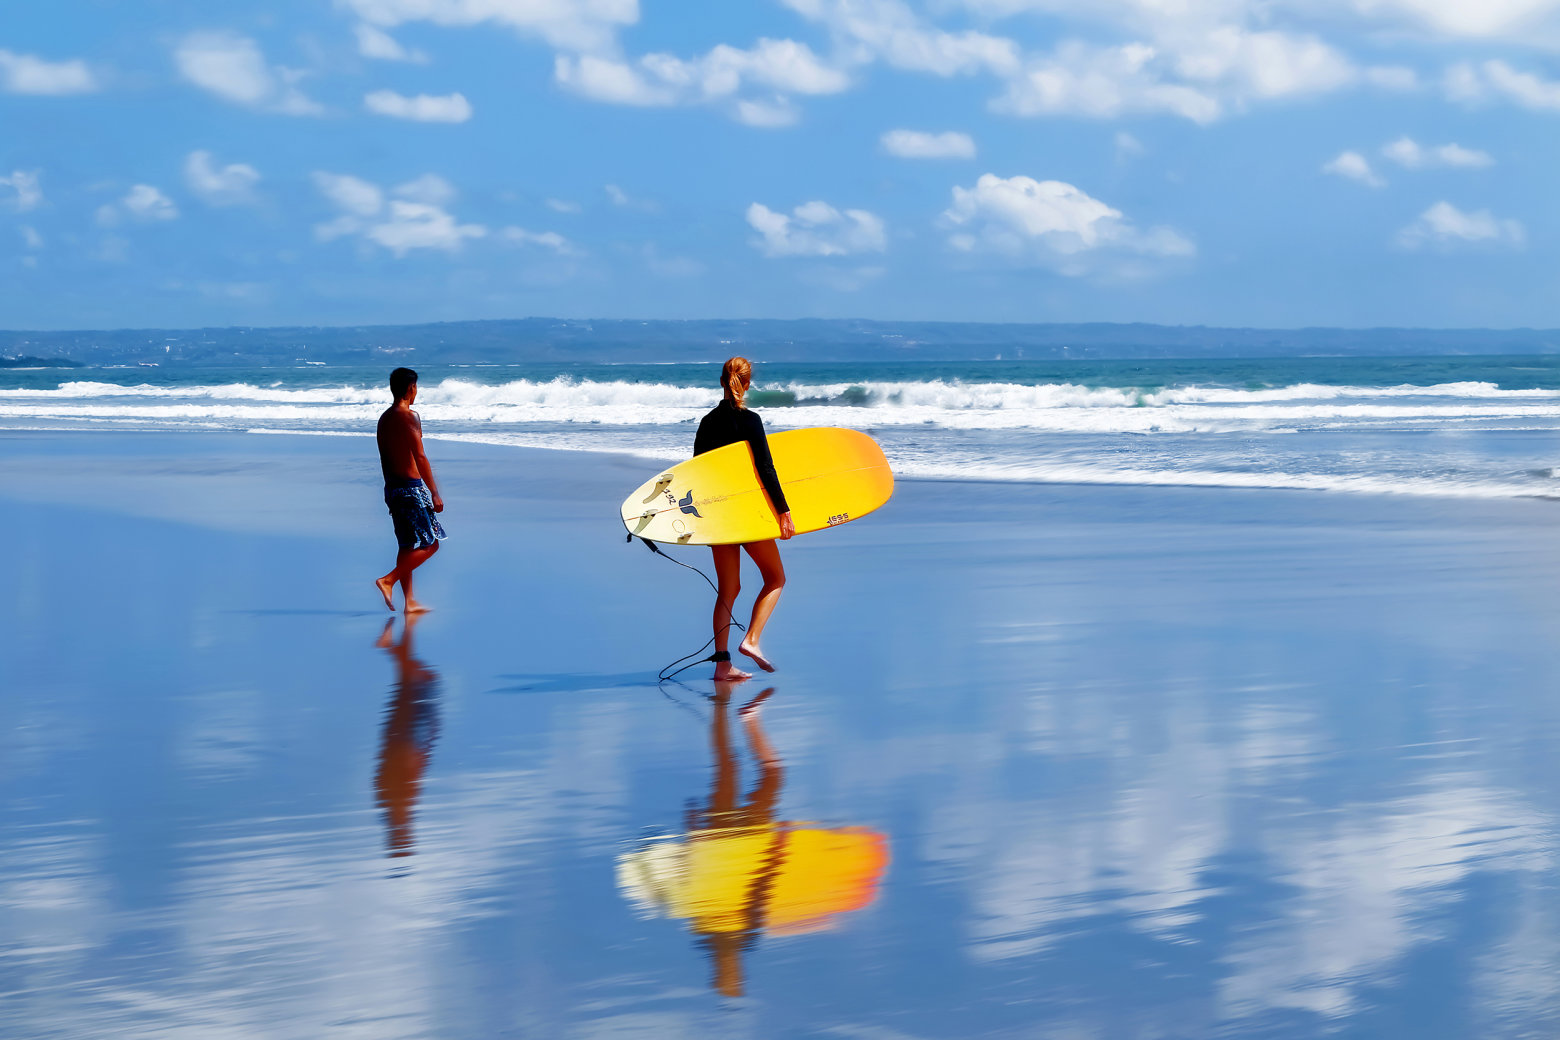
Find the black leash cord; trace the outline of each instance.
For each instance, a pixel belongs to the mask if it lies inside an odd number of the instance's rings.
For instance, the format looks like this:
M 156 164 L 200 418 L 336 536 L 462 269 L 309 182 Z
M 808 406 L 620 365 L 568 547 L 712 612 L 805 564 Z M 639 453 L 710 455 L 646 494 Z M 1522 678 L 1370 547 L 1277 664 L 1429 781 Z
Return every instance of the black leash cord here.
M 662 668 L 658 674 L 658 681 L 664 683 L 682 672 L 703 663 L 716 661 L 715 654 L 708 657 L 699 657 L 714 644 L 716 636 L 713 636 L 699 649 L 674 661 Z M 704 579 L 718 597 L 718 587 L 703 571 L 696 567 L 677 560 L 662 552 L 654 542 L 641 538 L 640 541 L 655 554 L 679 566 L 692 571 Z M 725 629 L 735 628 L 739 631 L 746 631 L 745 626 L 737 622 L 728 607 L 728 622 Z M 627 540 L 631 543 L 636 536 L 629 533 Z M 683 662 L 690 662 L 684 666 Z

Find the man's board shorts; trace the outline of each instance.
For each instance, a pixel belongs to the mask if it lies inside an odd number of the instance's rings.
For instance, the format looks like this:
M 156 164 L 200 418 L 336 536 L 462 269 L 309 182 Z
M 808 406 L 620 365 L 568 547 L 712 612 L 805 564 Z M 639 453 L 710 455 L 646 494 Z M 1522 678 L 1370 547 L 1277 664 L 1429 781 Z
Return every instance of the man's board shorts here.
M 394 528 L 399 547 L 403 551 L 426 548 L 447 536 L 436 515 L 431 494 L 422 480 L 415 479 L 401 480 L 386 486 L 385 500 L 394 524 Z

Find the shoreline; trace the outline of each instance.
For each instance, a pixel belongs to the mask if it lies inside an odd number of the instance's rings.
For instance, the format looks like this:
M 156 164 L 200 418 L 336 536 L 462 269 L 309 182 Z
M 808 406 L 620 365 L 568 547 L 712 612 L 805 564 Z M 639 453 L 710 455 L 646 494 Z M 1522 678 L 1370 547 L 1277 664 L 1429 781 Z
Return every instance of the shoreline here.
M 1560 502 L 1560 492 L 1521 492 L 1496 488 L 1450 493 L 1431 487 L 1418 488 L 1404 479 L 1395 487 L 1351 487 L 1357 478 L 1312 474 L 1278 474 L 1290 482 L 1272 482 L 1267 474 L 1238 474 L 1252 479 L 1238 482 L 1229 475 L 1209 473 L 1209 480 L 1149 479 L 1154 474 L 1142 474 L 1143 480 L 1116 480 L 1104 475 L 1098 478 L 1047 479 L 1014 477 L 907 474 L 895 471 L 896 484 L 968 485 L 989 487 L 1082 488 L 1297 494 L 1309 496 L 1437 502 Z M 301 441 L 372 438 L 372 432 L 344 430 L 282 430 L 255 428 L 240 431 L 225 427 L 195 430 L 174 430 L 127 425 L 122 428 L 77 429 L 37 427 L 0 427 L 0 441 L 12 435 L 22 440 L 58 437 L 114 437 L 126 434 L 180 438 L 295 438 Z M 496 435 L 426 432 L 425 440 L 442 445 L 460 445 L 522 455 L 537 452 L 559 457 L 572 455 L 623 462 L 663 463 L 682 460 L 683 454 L 636 452 L 630 450 L 582 447 L 577 444 L 554 446 L 535 443 L 518 444 L 492 439 Z M 1205 471 L 1185 471 L 1196 476 Z M 1550 431 L 1512 431 L 1542 433 Z

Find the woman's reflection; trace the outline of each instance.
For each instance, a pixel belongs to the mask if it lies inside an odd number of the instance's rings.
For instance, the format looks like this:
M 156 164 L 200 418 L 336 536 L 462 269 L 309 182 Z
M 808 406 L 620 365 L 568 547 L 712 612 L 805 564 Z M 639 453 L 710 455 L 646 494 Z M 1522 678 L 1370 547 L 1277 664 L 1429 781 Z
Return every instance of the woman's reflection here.
M 399 644 L 392 640 L 395 618 L 388 621 L 376 645 L 387 651 L 396 663 L 396 677 L 385 716 L 382 745 L 375 783 L 377 804 L 384 810 L 387 833 L 387 849 L 391 857 L 408 856 L 413 850 L 412 819 L 421 784 L 438 731 L 439 675 L 413 654 L 413 630 L 422 615 L 407 614 Z
M 731 997 L 744 993 L 743 951 L 753 946 L 761 934 L 794 935 L 826 929 L 840 915 L 869 904 L 888 858 L 886 839 L 880 833 L 860 828 L 827 828 L 775 819 L 784 775 L 782 764 L 764 733 L 759 706 L 775 692 L 769 687 L 738 711 L 758 770 L 758 779 L 744 802 L 740 796 L 738 758 L 734 751 L 728 714 L 734 683 L 717 682 L 711 728 L 714 774 L 707 806 L 689 810 L 685 835 L 650 840 L 619 860 L 619 883 L 631 899 L 647 910 L 686 920 L 712 959 L 714 989 Z

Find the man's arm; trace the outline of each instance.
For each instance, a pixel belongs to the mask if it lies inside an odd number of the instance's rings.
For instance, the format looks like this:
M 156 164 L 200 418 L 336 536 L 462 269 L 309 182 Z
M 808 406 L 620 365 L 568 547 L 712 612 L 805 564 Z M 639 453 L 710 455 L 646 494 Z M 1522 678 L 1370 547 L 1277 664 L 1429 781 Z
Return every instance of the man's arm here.
M 420 417 L 413 413 L 412 432 L 412 443 L 414 458 L 421 476 L 429 490 L 433 501 L 435 512 L 442 512 L 444 504 L 438 490 L 435 482 L 431 465 L 424 451 Z

